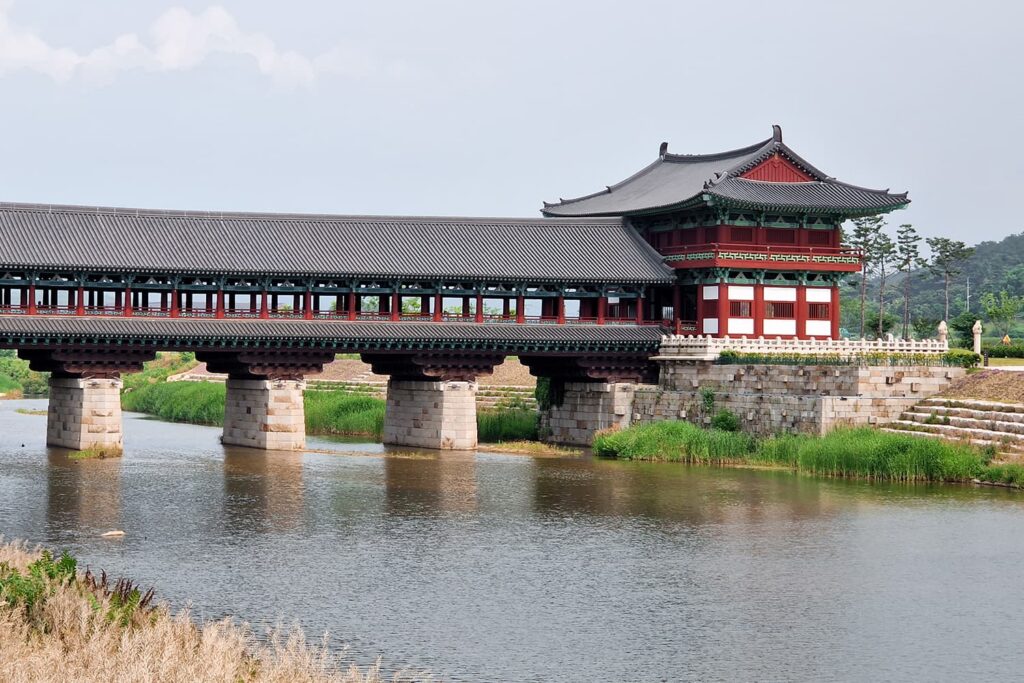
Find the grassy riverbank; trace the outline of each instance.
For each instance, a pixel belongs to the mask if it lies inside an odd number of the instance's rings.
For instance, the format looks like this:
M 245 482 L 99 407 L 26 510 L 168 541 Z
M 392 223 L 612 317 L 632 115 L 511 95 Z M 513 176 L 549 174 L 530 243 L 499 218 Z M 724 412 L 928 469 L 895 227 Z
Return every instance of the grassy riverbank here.
M 129 581 L 108 582 L 105 575 L 79 574 L 75 560 L 66 554 L 55 560 L 51 554 L 16 543 L 0 544 L 0 680 L 49 682 L 66 681 L 94 682 L 155 680 L 256 682 L 295 681 L 349 683 L 377 683 L 382 680 L 376 666 L 363 671 L 336 658 L 321 645 L 309 645 L 300 631 L 272 633 L 258 640 L 250 627 L 226 620 L 195 625 L 186 611 L 174 615 L 165 605 L 152 603 L 153 592 L 144 593 Z
M 209 382 L 185 382 L 145 381 L 126 389 L 122 396 L 122 406 L 125 410 L 148 414 L 170 421 L 207 425 L 219 425 L 223 423 L 226 390 L 224 384 Z M 343 391 L 306 391 L 305 396 L 305 414 L 307 433 L 313 435 L 361 436 L 380 439 L 383 429 L 385 401 L 375 397 Z M 498 409 L 478 412 L 478 439 L 485 443 L 533 440 L 537 438 L 537 411 L 522 409 Z
M 1024 465 L 991 465 L 992 452 L 961 444 L 884 432 L 869 428 L 838 429 L 822 437 L 785 435 L 759 439 L 737 432 L 706 430 L 686 422 L 667 421 L 631 427 L 625 430 L 601 433 L 595 437 L 593 448 L 597 455 L 622 459 L 674 461 L 698 464 L 770 466 L 786 468 L 813 475 L 897 481 L 937 481 L 962 482 L 977 479 L 998 483 L 1017 484 L 1024 482 Z

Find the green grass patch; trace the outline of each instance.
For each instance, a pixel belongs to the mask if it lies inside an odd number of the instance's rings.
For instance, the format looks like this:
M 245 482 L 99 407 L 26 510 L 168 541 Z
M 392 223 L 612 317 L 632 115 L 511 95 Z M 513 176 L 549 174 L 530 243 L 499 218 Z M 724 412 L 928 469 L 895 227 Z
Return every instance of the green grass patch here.
M 105 447 L 97 446 L 82 450 L 74 451 L 68 454 L 68 458 L 72 460 L 104 459 L 107 458 L 121 457 L 123 453 L 122 449 L 114 447 Z
M 306 391 L 304 400 L 306 428 L 309 434 L 361 436 L 380 438 L 383 431 L 385 401 L 376 397 L 341 391 Z
M 16 413 L 24 415 L 37 416 L 47 416 L 49 411 L 44 409 L 42 410 L 22 408 L 19 408 L 15 410 Z
M 482 443 L 495 443 L 519 441 L 536 441 L 538 437 L 538 411 L 521 408 L 501 408 L 492 410 L 481 410 L 477 412 L 478 441 Z
M 122 406 L 124 410 L 149 414 L 168 421 L 207 425 L 218 425 L 223 424 L 226 389 L 224 384 L 208 382 L 160 382 L 138 386 L 132 390 L 124 392 L 122 396 Z
M 745 464 L 789 467 L 803 473 L 833 477 L 851 477 L 896 481 L 969 481 L 995 468 L 987 465 L 992 453 L 965 445 L 938 440 L 878 431 L 872 428 L 850 428 L 838 429 L 822 437 L 785 435 L 760 439 L 737 433 L 711 429 L 707 430 L 686 422 L 665 421 L 597 434 L 593 444 L 596 455 L 633 460 L 659 460 L 706 464 Z M 1002 477 L 1024 476 L 1024 468 L 1019 472 L 1003 472 Z

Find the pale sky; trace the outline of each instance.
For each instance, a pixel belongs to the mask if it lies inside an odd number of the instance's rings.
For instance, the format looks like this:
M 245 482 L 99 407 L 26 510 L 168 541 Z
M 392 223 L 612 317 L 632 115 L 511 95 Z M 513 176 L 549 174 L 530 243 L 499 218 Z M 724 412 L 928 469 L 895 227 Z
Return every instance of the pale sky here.
M 849 183 L 911 192 L 911 208 L 891 215 L 890 223 L 912 222 L 926 235 L 949 235 L 972 243 L 1024 230 L 1017 203 L 1023 183 L 1024 9 L 1012 2 L 757 2 L 455 1 L 407 2 L 118 0 L 0 0 L 0 200 L 162 208 L 384 214 L 537 216 L 542 201 L 589 193 L 620 180 L 655 159 L 662 139 L 677 153 L 707 153 L 744 146 L 769 137 L 771 123 L 781 123 L 787 143 L 817 167 Z

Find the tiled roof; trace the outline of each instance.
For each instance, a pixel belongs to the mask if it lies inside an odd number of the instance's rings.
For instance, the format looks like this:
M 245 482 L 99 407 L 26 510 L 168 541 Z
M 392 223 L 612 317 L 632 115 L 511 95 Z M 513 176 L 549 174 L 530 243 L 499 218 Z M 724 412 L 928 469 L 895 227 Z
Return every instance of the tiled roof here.
M 841 183 L 808 163 L 782 142 L 781 130 L 776 126 L 772 138 L 741 149 L 711 155 L 679 155 L 663 152 L 656 161 L 625 180 L 594 194 L 543 206 L 542 214 L 553 217 L 603 217 L 641 214 L 703 204 L 709 195 L 767 208 L 780 207 L 811 211 L 820 210 L 852 213 L 894 209 L 909 203 L 906 193 L 892 195 L 886 190 L 871 190 Z M 814 180 L 803 183 L 771 183 L 741 179 L 742 174 L 776 154 L 788 159 Z
M 582 220 L 397 217 L 191 212 L 14 204 L 0 204 L 0 267 L 28 267 L 42 269 L 265 275 L 312 275 L 336 277 L 503 280 L 529 282 L 566 282 L 651 283 L 671 281 L 671 274 L 656 252 L 621 220 Z
M 120 343 L 165 347 L 166 340 L 173 340 L 175 349 L 248 346 L 318 347 L 342 351 L 385 347 L 397 349 L 428 349 L 466 346 L 510 352 L 527 351 L 547 344 L 578 350 L 646 346 L 657 348 L 663 331 L 655 326 L 608 325 L 496 324 L 455 323 L 381 323 L 330 321 L 172 319 L 23 316 L 0 316 L 0 347 L 46 344 Z

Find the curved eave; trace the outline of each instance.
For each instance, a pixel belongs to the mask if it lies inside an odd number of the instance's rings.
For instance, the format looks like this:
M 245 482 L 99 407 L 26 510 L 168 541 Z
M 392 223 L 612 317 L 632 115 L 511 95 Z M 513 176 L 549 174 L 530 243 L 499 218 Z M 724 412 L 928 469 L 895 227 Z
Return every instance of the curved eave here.
M 710 205 L 733 208 L 767 211 L 775 211 L 785 213 L 802 213 L 817 215 L 840 215 L 851 217 L 871 216 L 905 208 L 911 201 L 908 197 L 894 203 L 855 207 L 847 206 L 818 206 L 794 203 L 769 203 L 741 200 L 709 192 L 703 195 L 703 199 Z

